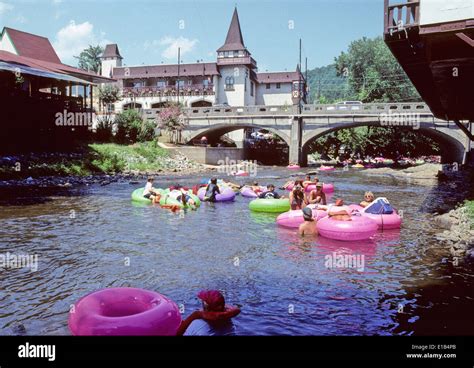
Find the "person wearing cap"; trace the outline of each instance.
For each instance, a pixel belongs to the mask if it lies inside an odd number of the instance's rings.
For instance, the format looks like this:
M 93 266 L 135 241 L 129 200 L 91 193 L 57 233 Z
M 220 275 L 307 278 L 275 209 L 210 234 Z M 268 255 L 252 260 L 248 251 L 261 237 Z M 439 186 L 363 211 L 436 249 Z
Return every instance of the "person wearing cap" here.
M 318 204 L 327 205 L 326 195 L 323 191 L 323 183 L 318 182 L 316 185 L 316 189 L 312 190 L 307 197 L 307 200 L 308 204 Z
M 306 202 L 306 200 L 301 181 L 296 181 L 293 189 L 290 193 L 289 197 L 291 210 L 299 210 L 303 209 L 306 205 L 305 200 Z
M 305 207 L 302 211 L 303 213 L 304 223 L 301 224 L 298 231 L 300 235 L 305 236 L 310 235 L 314 236 L 318 235 L 317 226 L 316 228 L 317 221 L 313 218 L 313 214 L 311 209 L 309 207 Z
M 189 336 L 193 335 L 198 336 L 224 336 L 235 335 L 235 327 L 232 322 L 232 318 L 237 316 L 240 312 L 240 308 L 226 305 L 224 296 L 218 290 L 203 290 L 197 294 L 202 303 L 202 310 L 196 310 L 182 322 L 176 334 L 179 336 Z

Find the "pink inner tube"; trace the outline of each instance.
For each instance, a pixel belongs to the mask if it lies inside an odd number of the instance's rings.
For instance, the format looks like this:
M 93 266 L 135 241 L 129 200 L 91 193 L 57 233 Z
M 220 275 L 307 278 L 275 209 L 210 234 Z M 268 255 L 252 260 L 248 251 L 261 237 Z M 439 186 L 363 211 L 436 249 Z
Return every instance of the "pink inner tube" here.
M 334 167 L 326 166 L 321 166 L 319 169 L 319 171 L 334 171 L 335 169 Z
M 327 183 L 323 183 L 323 192 L 327 194 L 329 193 L 333 193 L 334 191 L 334 185 L 332 184 Z M 309 193 L 310 192 L 316 189 L 316 185 L 311 184 L 306 187 L 305 192 Z M 290 185 L 285 189 L 289 191 L 293 190 L 294 184 L 290 184 Z
M 300 166 L 298 165 L 288 165 L 287 168 L 291 170 L 300 169 Z
M 359 205 L 353 204 L 348 207 L 357 210 L 364 216 L 371 219 L 377 223 L 379 229 L 385 230 L 392 229 L 397 229 L 401 227 L 402 220 L 400 216 L 396 210 L 391 214 L 375 214 L 365 213 L 363 207 Z
M 243 197 L 252 198 L 257 198 L 258 196 L 252 189 L 248 187 L 243 187 L 240 192 Z M 260 187 L 262 193 L 267 190 L 266 189 L 265 187 Z
M 108 288 L 91 293 L 80 299 L 69 314 L 68 326 L 72 334 L 76 336 L 165 336 L 174 336 L 181 323 L 181 316 L 178 306 L 170 299 L 156 292 L 135 288 Z
M 278 225 L 283 227 L 290 228 L 298 228 L 304 221 L 303 214 L 302 210 L 297 210 L 293 211 L 289 211 L 281 214 L 277 217 L 276 221 Z M 327 216 L 327 212 L 322 210 L 317 210 L 316 208 L 312 208 L 313 215 L 313 219 L 319 220 Z
M 245 171 L 239 171 L 233 176 L 249 176 L 249 173 Z
M 336 240 L 347 241 L 354 241 L 367 239 L 374 235 L 377 231 L 378 227 L 376 223 L 368 217 L 355 215 L 357 216 L 352 216 L 352 221 L 346 221 L 336 220 L 330 217 L 326 217 L 317 222 L 317 228 L 320 235 L 327 238 Z
M 221 193 L 216 195 L 216 202 L 220 202 L 233 201 L 235 198 L 235 192 L 231 189 L 232 188 L 219 186 Z M 203 201 L 206 191 L 206 187 L 203 187 L 198 190 L 198 196 L 201 201 Z

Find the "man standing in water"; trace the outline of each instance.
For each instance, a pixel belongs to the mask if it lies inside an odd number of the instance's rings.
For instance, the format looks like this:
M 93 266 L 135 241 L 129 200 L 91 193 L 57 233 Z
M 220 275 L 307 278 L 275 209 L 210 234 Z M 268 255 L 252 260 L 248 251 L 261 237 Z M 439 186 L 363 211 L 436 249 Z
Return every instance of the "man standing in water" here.
M 306 207 L 302 210 L 303 213 L 304 223 L 299 226 L 299 234 L 302 236 L 316 236 L 318 235 L 317 226 L 316 228 L 317 222 L 313 217 L 312 211 L 310 208 Z

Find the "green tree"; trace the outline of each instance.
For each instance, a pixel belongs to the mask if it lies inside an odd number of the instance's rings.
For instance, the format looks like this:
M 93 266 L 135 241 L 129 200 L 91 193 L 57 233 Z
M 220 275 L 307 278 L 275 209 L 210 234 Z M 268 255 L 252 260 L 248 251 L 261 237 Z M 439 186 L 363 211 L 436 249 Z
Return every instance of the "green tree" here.
M 347 81 L 358 100 L 365 102 L 396 102 L 421 101 L 421 98 L 401 67 L 386 45 L 381 37 L 370 39 L 365 37 L 351 43 L 347 52 L 343 52 L 335 59 L 336 65 L 337 75 L 341 77 L 347 78 Z
M 107 113 L 111 110 L 110 105 L 118 101 L 121 97 L 119 88 L 115 85 L 111 84 L 106 84 L 101 87 L 100 87 L 98 91 L 99 94 L 99 98 Z
M 156 125 L 150 121 L 144 120 L 138 111 L 134 109 L 128 109 L 116 115 L 115 122 L 117 126 L 117 132 L 115 137 L 118 142 L 128 144 L 132 143 L 150 141 L 154 139 Z
M 100 45 L 95 46 L 89 45 L 89 47 L 82 51 L 79 56 L 73 56 L 78 59 L 78 67 L 84 70 L 91 71 L 89 72 L 99 73 L 101 70 L 101 61 L 100 56 L 103 54 L 104 50 Z

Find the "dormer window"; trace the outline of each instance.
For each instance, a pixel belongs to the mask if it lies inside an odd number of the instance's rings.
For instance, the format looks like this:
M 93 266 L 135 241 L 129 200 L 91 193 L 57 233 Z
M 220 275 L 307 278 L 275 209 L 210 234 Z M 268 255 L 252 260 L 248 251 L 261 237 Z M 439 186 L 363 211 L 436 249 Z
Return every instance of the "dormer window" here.
M 233 54 L 234 57 L 239 57 L 239 51 L 234 51 Z

